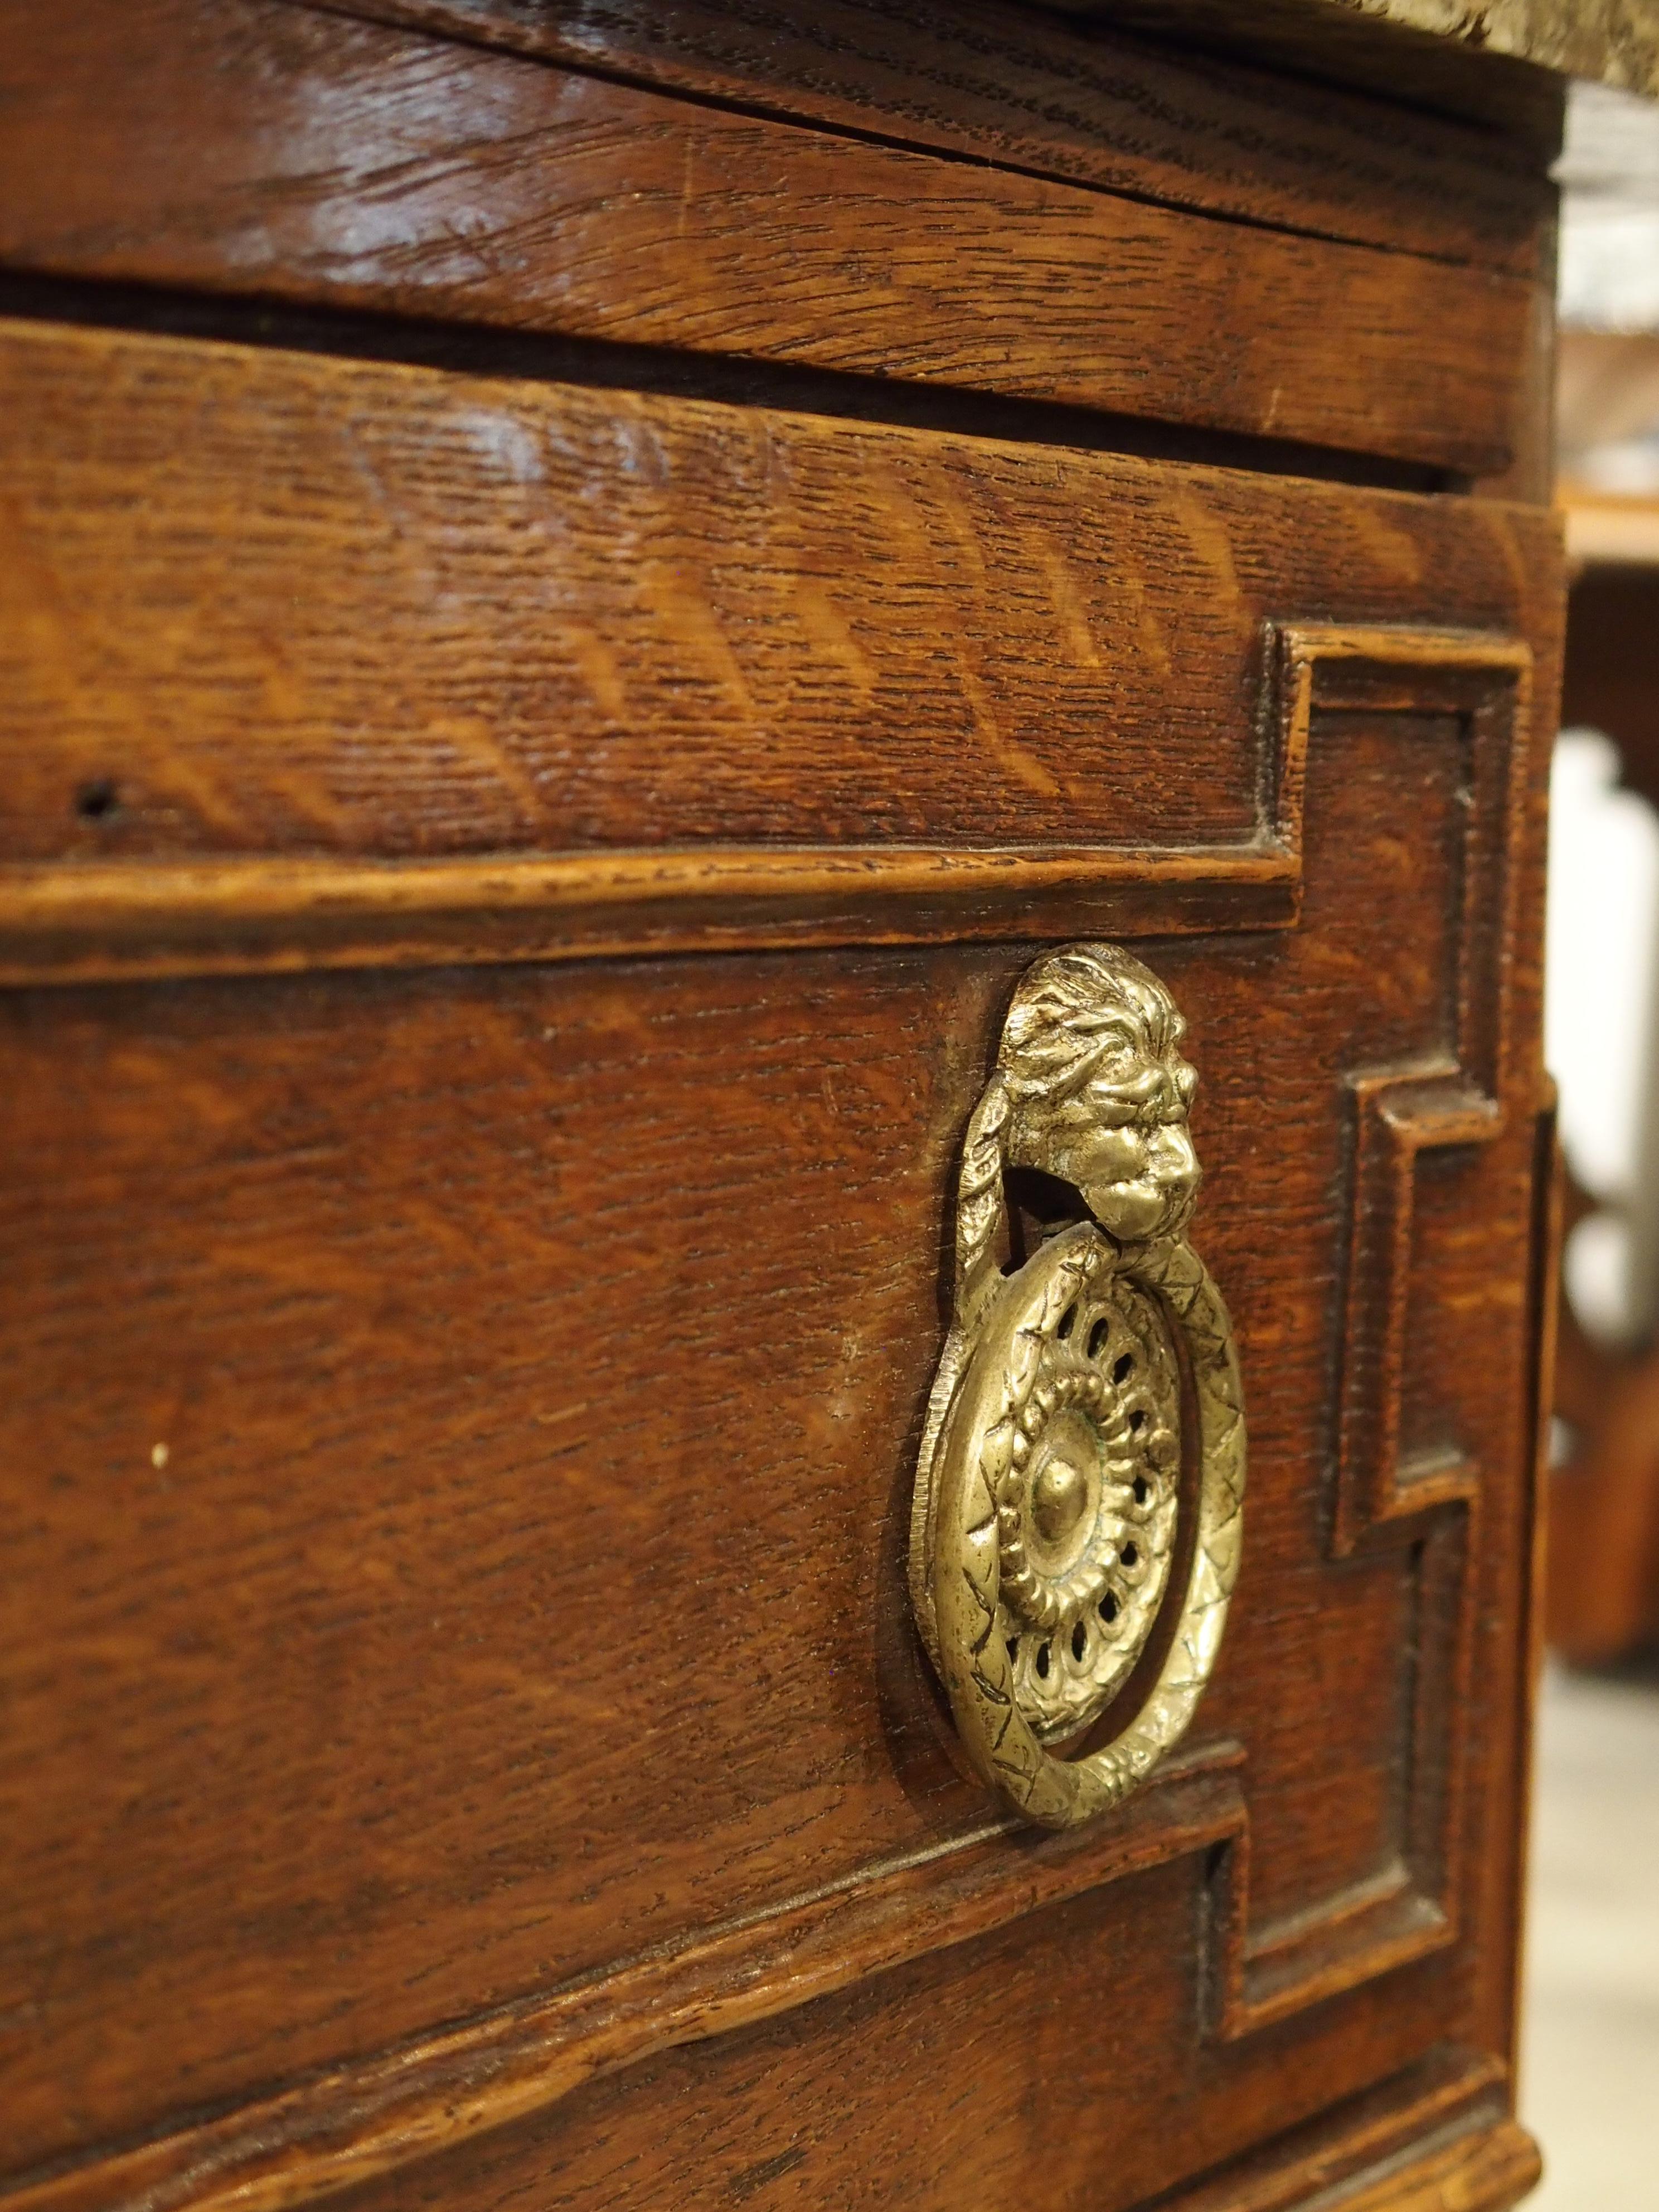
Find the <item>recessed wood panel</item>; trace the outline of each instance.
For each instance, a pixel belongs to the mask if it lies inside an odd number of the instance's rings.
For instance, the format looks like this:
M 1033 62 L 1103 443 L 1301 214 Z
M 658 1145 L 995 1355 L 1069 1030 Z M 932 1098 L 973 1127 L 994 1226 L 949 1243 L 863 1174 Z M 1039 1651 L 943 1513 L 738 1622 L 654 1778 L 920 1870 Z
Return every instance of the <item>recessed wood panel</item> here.
M 736 2204 L 869 2204 L 874 2212 L 992 2212 L 1040 2186 L 1054 2201 L 1120 2212 L 1236 2154 L 1258 2136 L 1264 2112 L 1284 2130 L 1395 2068 L 1418 2048 L 1431 2011 L 1422 2000 L 1388 2021 L 1341 2022 L 1322 2063 L 1291 2048 L 1257 2054 L 1247 2094 L 1216 2098 L 1192 2063 L 1196 2026 L 1188 1959 L 1205 1943 L 1206 1911 L 1201 1859 L 1194 1857 L 1032 1916 L 975 1944 L 943 1952 L 707 2048 L 670 2052 L 465 2154 L 341 2197 L 340 2211 L 496 2212 L 519 2197 L 550 2196 L 575 2212 L 599 2212 L 633 2194 L 707 2212 Z
M 14 2167 L 155 2124 L 158 2036 L 173 2110 L 230 2105 L 367 2055 L 984 1832 L 987 1802 L 960 1775 L 907 1619 L 901 1559 L 918 1421 L 939 1346 L 939 1235 L 961 1121 L 1024 949 L 952 949 L 11 993 L 5 999 L 4 1335 L 15 1357 L 3 1437 L 8 1755 L 1 1948 Z M 1370 1903 L 1391 1808 L 1412 1688 L 1352 1701 L 1335 1743 L 1325 1702 L 1371 1592 L 1382 1659 L 1398 1645 L 1406 1551 L 1363 1571 L 1329 1558 L 1326 1479 L 1338 1414 L 1337 1324 L 1351 1241 L 1352 1070 L 1456 1046 L 1447 994 L 1423 986 L 1455 954 L 1464 879 L 1431 808 L 1412 800 L 1413 747 L 1446 748 L 1431 787 L 1451 791 L 1464 750 L 1455 717 L 1316 715 L 1307 750 L 1305 918 L 1294 932 L 1144 945 L 1192 1021 L 1205 1249 L 1240 1327 L 1255 1465 L 1243 1579 L 1194 1751 L 1242 1741 L 1247 1828 L 1217 1865 L 1218 1958 L 1237 1970 L 1221 2017 L 1195 1974 L 1164 1996 L 1205 2039 L 1214 2129 L 1257 2124 L 1264 2064 L 1358 2084 L 1450 2034 L 1488 2050 L 1497 1995 L 1467 1977 L 1494 1937 L 1477 1871 L 1510 1815 L 1490 1790 L 1512 1753 L 1498 1676 L 1468 1701 L 1467 1856 L 1448 1870 L 1464 1942 L 1352 1954 L 1347 1918 Z M 1509 1292 L 1529 1267 L 1530 1073 L 1522 1068 L 1502 1133 L 1476 1148 L 1459 1201 L 1483 1231 L 1443 1247 L 1448 1295 L 1487 1299 L 1486 1358 L 1443 1384 L 1459 1434 L 1480 1440 L 1477 1660 L 1491 1666 L 1519 1569 L 1528 1317 Z M 1391 1998 L 1308 2008 L 1413 1954 Z M 1171 1969 L 1193 1959 L 1187 1917 L 1150 1940 Z M 1516 1033 L 1535 1036 L 1534 980 L 1519 975 Z M 1354 1802 L 1334 1817 L 1331 1776 L 1348 1762 Z M 1297 1913 L 1325 1948 L 1283 1944 Z

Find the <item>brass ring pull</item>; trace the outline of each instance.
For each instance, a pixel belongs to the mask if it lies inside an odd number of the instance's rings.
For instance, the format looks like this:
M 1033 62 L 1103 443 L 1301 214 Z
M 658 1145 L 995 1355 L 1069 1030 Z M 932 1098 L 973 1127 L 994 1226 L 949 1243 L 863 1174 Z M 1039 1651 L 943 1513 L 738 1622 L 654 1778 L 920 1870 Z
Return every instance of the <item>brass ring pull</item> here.
M 918 1466 L 910 1554 L 911 1593 L 920 1629 L 975 1770 L 1021 1813 L 1048 1827 L 1070 1826 L 1122 1800 L 1184 1732 L 1214 1664 L 1237 1571 L 1247 1457 L 1241 1379 L 1226 1305 L 1184 1234 L 1200 1179 L 1186 1118 L 1196 1078 L 1177 1049 L 1185 1025 L 1166 989 L 1142 963 L 1115 946 L 1079 944 L 1043 959 L 1022 979 L 1004 1027 L 996 1068 L 969 1122 L 957 1195 L 954 1320 L 937 1370 Z M 1183 1366 L 1195 1408 L 1199 1475 L 1189 1569 L 1162 1664 L 1125 1723 L 1101 1749 L 1072 1760 L 1048 1747 L 1077 1739 L 1105 1714 L 1135 1674 L 1159 1625 L 1179 1540 Z M 1082 1199 L 1087 1216 L 1036 1234 L 1036 1249 L 1010 1273 L 1005 1267 L 1016 1226 L 1006 1181 L 1010 1170 L 1037 1170 L 1048 1200 L 1065 1184 Z

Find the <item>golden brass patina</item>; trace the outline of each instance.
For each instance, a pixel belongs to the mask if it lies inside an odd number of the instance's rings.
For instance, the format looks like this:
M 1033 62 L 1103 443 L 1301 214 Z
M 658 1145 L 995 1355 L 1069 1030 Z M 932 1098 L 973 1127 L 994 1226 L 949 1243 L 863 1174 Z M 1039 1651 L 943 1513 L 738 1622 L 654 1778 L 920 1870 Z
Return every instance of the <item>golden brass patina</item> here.
M 1187 1117 L 1197 1077 L 1177 1049 L 1186 1025 L 1164 987 L 1140 962 L 1115 945 L 1077 944 L 1042 959 L 1023 977 L 1006 1019 L 995 1069 L 970 1118 L 963 1142 L 956 1215 L 954 1316 L 936 1375 L 917 1468 L 909 1572 L 916 1618 L 970 1759 L 983 1779 L 1032 1820 L 1060 1828 L 1086 1819 L 1125 1797 L 1184 1731 L 1214 1663 L 1238 1566 L 1246 1457 L 1241 1376 L 1225 1304 L 1185 1236 L 1200 1177 Z M 1191 1561 L 1162 1667 L 1104 1747 L 1071 1760 L 1054 1751 L 1107 1714 L 1149 1647 L 1169 1589 L 1181 1512 L 1182 1367 L 1190 1387 L 1198 1467 Z M 1006 1176 L 1031 1169 L 1074 1192 L 1081 1207 L 1010 1273 L 1015 1229 Z

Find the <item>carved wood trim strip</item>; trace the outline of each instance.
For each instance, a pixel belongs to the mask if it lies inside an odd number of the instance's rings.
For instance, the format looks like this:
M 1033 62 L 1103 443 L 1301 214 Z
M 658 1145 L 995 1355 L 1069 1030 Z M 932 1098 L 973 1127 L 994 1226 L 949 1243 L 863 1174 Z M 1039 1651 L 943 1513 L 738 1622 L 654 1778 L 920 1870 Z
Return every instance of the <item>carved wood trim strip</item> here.
M 1518 641 L 1443 634 L 1306 628 L 1284 630 L 1279 640 L 1280 754 L 1274 810 L 1282 841 L 1299 855 L 1303 785 L 1312 715 L 1319 704 L 1456 715 L 1468 762 L 1450 1054 L 1410 1066 L 1358 1073 L 1349 1079 L 1354 1138 L 1329 1540 L 1332 1559 L 1405 1550 L 1412 1559 L 1415 1632 L 1408 1639 L 1401 1700 L 1407 1734 L 1396 1853 L 1373 1877 L 1266 1929 L 1249 1930 L 1249 1832 L 1218 1864 L 1216 1910 L 1230 1936 L 1219 1947 L 1218 2033 L 1231 2040 L 1455 1942 L 1467 1748 L 1460 1726 L 1472 1661 L 1474 1577 L 1481 1472 L 1456 1445 L 1402 1455 L 1400 1439 L 1419 1157 L 1427 1151 L 1490 1143 L 1506 1126 L 1515 862 L 1525 799 L 1532 655 Z
M 984 1936 L 1031 1912 L 1124 1877 L 1226 1843 L 1243 1831 L 1237 1747 L 1223 1744 L 1173 1763 L 1111 1827 L 1042 1840 L 1012 1863 L 1001 1845 L 1014 1821 L 1002 1820 L 899 1864 L 872 1869 L 818 1894 L 732 1923 L 416 2043 L 337 2069 L 224 2118 L 0 2192 L 4 2212 L 277 2212 L 319 2199 L 547 2108 L 579 2087 L 665 2051 L 744 2027 L 935 1952 Z
M 0 867 L 0 983 L 76 982 L 129 976 L 249 973 L 842 945 L 999 939 L 1097 928 L 1121 936 L 1290 927 L 1295 918 L 1296 868 L 1275 842 L 1267 837 L 1231 847 L 1158 850 L 927 848 L 866 845 L 804 848 L 732 848 L 383 861 L 256 857 L 198 863 L 58 862 Z

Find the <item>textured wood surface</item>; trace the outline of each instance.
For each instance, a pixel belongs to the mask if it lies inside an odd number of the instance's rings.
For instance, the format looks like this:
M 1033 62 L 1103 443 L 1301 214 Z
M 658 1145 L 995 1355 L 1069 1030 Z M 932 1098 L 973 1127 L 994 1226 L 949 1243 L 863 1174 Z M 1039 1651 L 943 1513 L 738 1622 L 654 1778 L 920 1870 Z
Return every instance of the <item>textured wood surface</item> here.
M 1461 2133 L 1443 2143 L 1401 2154 L 1376 2174 L 1364 2177 L 1331 2200 L 1334 2212 L 1506 2212 L 1537 2185 L 1542 2170 L 1539 2152 L 1530 2136 L 1513 2121 L 1498 2121 L 1480 2130 Z
M 0 152 L 0 262 L 17 269 L 195 287 L 465 321 L 988 392 L 1358 451 L 1476 474 L 1504 468 L 1516 441 L 1528 284 L 1492 270 L 1225 222 L 974 161 L 933 157 L 257 0 L 149 0 L 153 21 L 136 37 L 130 8 L 0 18 L 8 127 Z
M 937 1347 L 938 1236 L 952 1147 L 1019 952 L 944 951 L 27 994 L 8 999 L 6 1328 L 18 1379 L 7 1407 L 7 1658 L 15 1772 L 3 1930 L 14 2166 L 153 2124 L 157 2036 L 177 2106 L 214 2106 L 974 1832 L 985 1806 L 958 1772 L 906 1623 L 900 1555 L 915 1425 Z M 1246 1576 L 1198 1744 L 1246 1741 L 1253 1938 L 1371 1886 L 1400 1850 L 1401 1658 L 1413 1608 L 1410 1555 L 1329 1559 L 1320 1476 L 1333 1413 L 1326 1322 L 1346 1260 L 1348 1072 L 1444 1050 L 1461 921 L 1465 763 L 1455 720 L 1396 710 L 1324 717 L 1309 751 L 1307 913 L 1297 932 L 1147 947 L 1194 1024 L 1205 1248 L 1241 1326 L 1259 1466 Z M 1514 967 L 1522 1057 L 1504 1133 L 1423 1182 L 1418 1218 L 1437 1264 L 1410 1347 L 1415 1391 L 1482 1465 L 1478 1670 L 1460 1719 L 1474 1763 L 1458 1948 L 1195 2059 L 1197 1869 L 1188 1862 L 1067 1908 L 1054 1935 L 915 1968 L 592 2093 L 532 2129 L 574 2203 L 614 2201 L 622 2159 L 692 2153 L 691 2109 L 712 2096 L 726 2118 L 695 2154 L 721 2187 L 801 2141 L 831 2197 L 875 2171 L 916 2180 L 893 2147 L 945 2092 L 876 2062 L 890 2033 L 940 2051 L 1021 1955 L 1055 2027 L 1046 2083 L 1111 1976 L 1135 2036 L 1100 2044 L 1123 2097 L 1076 2104 L 1073 2163 L 1110 2166 L 1105 2204 L 1132 2204 L 1184 2142 L 1193 2171 L 1413 2061 L 1449 2034 L 1489 2051 L 1508 2033 L 1504 1886 L 1515 1744 L 1511 1644 L 1522 1547 L 1534 974 Z M 951 2202 L 969 2155 L 1010 2172 L 1051 2141 L 1051 2106 L 1008 2094 L 1002 2033 L 951 2047 L 981 2093 L 917 2203 Z M 868 2127 L 846 2131 L 848 2068 L 867 2045 Z M 759 2118 L 780 2065 L 792 2099 Z
M 1308 2201 L 1329 2212 L 1502 2212 L 1536 2179 L 1539 2162 L 1536 2145 L 1505 2113 L 1501 2073 L 1463 2054 L 1443 2051 L 1395 2081 L 1347 2103 L 1310 2127 L 1294 2130 L 1256 2156 L 1234 2163 L 1183 2197 L 1181 2212 L 1285 2212 Z
M 0 21 L 0 404 L 6 459 L 0 662 L 10 741 L 0 805 L 0 2205 L 31 2212 L 765 2206 L 1499 2212 L 1531 2175 L 1511 2081 L 1537 1367 L 1546 1330 L 1536 951 L 1560 572 L 1539 487 L 1549 89 L 1495 62 L 1486 125 L 1148 42 L 997 0 L 93 0 Z M 1042 943 L 1105 931 L 1135 941 L 1192 1021 L 1202 1246 L 1239 1327 L 1255 1468 L 1241 1582 L 1217 1679 L 1176 1765 L 1101 1828 L 1044 1841 L 1014 1829 L 970 1780 L 909 1621 L 902 1562 L 957 1145 L 1013 981 Z
M 1082 26 L 1003 0 L 913 0 L 900 10 L 877 0 L 609 0 L 603 9 L 539 0 L 327 0 L 332 12 L 399 23 L 713 100 L 1075 180 L 1264 225 L 1532 273 L 1536 221 L 1549 204 L 1534 147 L 1394 100 L 1369 99 L 1218 57 L 1195 41 L 1148 43 L 1104 22 Z
M 398 2190 L 423 2151 L 449 2154 L 543 2112 L 560 2097 L 669 2050 L 750 2027 L 869 1979 L 1006 1931 L 1012 1923 L 1126 1877 L 1229 1844 L 1243 1828 L 1235 1747 L 1215 1758 L 1172 1761 L 1127 1818 L 1091 1835 L 1020 1852 L 1018 1870 L 1010 1864 L 1014 1825 L 1003 1816 L 950 1850 L 811 1895 L 799 1904 L 498 2014 L 488 2021 L 426 2039 L 380 2063 L 306 2083 L 280 2097 L 8 2197 L 9 2212 L 65 2212 L 118 2198 L 167 2202 L 182 2183 L 192 2203 L 259 2212 L 395 2175 Z
M 1553 526 L 1528 512 L 672 400 L 15 324 L 0 343 L 0 392 L 15 442 L 0 652 L 11 688 L 19 754 L 0 801 L 4 860 L 190 860 L 251 854 L 404 857 L 737 844 L 1161 850 L 1246 846 L 1260 834 L 1269 623 L 1420 620 L 1524 634 L 1553 579 Z

